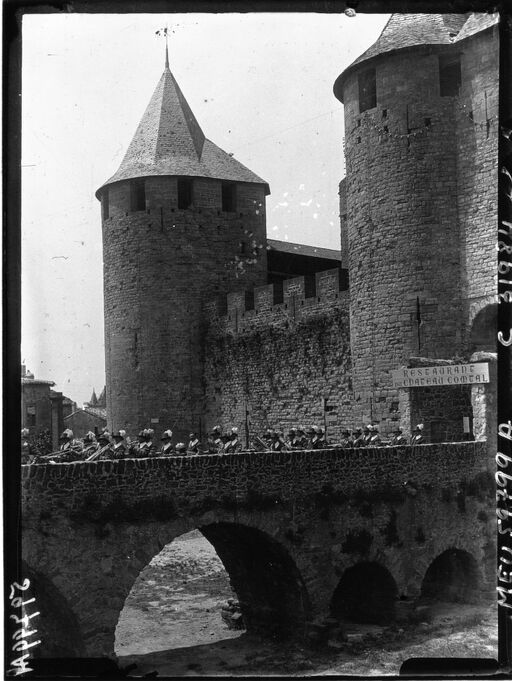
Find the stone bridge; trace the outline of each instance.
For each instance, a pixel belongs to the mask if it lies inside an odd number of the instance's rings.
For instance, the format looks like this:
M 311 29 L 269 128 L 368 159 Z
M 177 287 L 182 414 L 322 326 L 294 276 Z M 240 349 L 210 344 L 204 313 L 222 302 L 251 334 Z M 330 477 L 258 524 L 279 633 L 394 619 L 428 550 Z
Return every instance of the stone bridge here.
M 248 630 L 303 636 L 310 621 L 334 612 L 358 618 L 391 617 L 398 601 L 414 601 L 421 595 L 440 595 L 446 598 L 475 598 L 494 589 L 495 563 L 494 484 L 483 441 L 459 443 L 365 449 L 254 453 L 26 466 L 22 467 L 23 577 L 29 577 L 40 614 L 37 625 L 44 644 L 37 649 L 44 656 L 114 656 L 115 629 L 126 598 L 139 573 L 163 547 L 178 536 L 196 528 L 213 544 L 229 575 L 233 589 L 237 593 Z

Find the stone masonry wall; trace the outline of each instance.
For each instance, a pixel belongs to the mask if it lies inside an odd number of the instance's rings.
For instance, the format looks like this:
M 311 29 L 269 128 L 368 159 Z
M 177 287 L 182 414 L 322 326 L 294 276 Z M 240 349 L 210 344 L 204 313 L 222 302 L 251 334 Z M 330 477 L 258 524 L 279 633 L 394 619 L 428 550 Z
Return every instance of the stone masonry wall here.
M 463 43 L 461 97 L 440 97 L 438 54 L 450 53 L 451 47 L 417 48 L 381 56 L 371 62 L 376 70 L 377 107 L 359 113 L 357 68 L 348 75 L 344 87 L 347 175 L 347 208 L 351 302 L 351 336 L 354 391 L 362 421 L 372 417 L 381 422 L 381 430 L 387 433 L 398 395 L 390 386 L 389 370 L 407 363 L 409 356 L 420 354 L 432 358 L 450 358 L 464 353 L 468 297 L 488 295 L 494 285 L 492 215 L 495 179 L 491 164 L 495 158 L 496 128 L 491 120 L 489 128 L 482 131 L 465 116 L 464 104 L 470 101 L 480 122 L 487 101 L 487 116 L 491 119 L 496 95 L 496 47 L 486 33 Z M 417 297 L 420 305 L 421 328 L 417 328 Z
M 310 297 L 306 297 L 306 283 L 303 276 L 285 281 L 282 289 L 272 285 L 256 287 L 250 296 L 246 294 L 228 294 L 226 316 L 219 316 L 220 301 L 209 306 L 210 328 L 207 339 L 205 364 L 206 426 L 209 430 L 216 423 L 226 428 L 235 425 L 244 437 L 246 408 L 248 412 L 250 436 L 262 435 L 268 427 L 287 431 L 291 426 L 316 424 L 327 427 L 327 436 L 335 441 L 341 437 L 341 428 L 353 426 L 347 291 L 339 291 L 339 269 L 317 273 L 315 289 Z M 273 303 L 276 298 L 284 302 Z
M 470 326 L 478 311 L 491 301 L 495 301 L 497 287 L 496 250 L 495 245 L 496 235 L 498 116 L 498 25 L 462 42 L 461 49 L 462 84 L 456 114 L 458 212 L 461 229 L 461 245 L 463 285 L 465 300 L 465 351 L 469 340 Z
M 417 423 L 423 423 L 425 427 L 424 431 L 427 441 L 447 442 L 462 441 L 469 438 L 469 435 L 464 433 L 463 422 L 463 417 L 469 417 L 471 426 L 472 418 L 471 386 L 432 386 L 428 387 L 409 389 L 411 404 L 411 428 L 414 428 Z
M 177 209 L 177 177 L 148 177 L 146 181 L 146 211 L 130 212 L 129 182 L 121 182 L 109 187 L 109 218 L 103 221 L 105 336 L 108 426 L 115 429 L 124 428 L 133 436 L 142 428 L 152 425 L 157 431 L 172 427 L 179 439 L 197 427 L 197 418 L 202 412 L 204 300 L 213 294 L 222 294 L 266 281 L 264 189 L 262 185 L 238 184 L 237 189 L 237 212 L 221 212 L 221 183 L 216 180 L 194 179 L 193 206 L 185 210 Z M 238 260 L 242 243 L 250 249 L 253 238 L 259 247 L 257 256 L 249 263 Z

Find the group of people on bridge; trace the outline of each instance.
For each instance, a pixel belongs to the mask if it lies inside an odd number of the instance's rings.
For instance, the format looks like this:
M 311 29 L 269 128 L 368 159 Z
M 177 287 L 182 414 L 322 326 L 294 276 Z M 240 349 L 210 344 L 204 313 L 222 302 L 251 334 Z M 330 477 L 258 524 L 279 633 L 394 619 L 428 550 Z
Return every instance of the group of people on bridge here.
M 268 451 L 275 451 L 299 449 L 351 448 L 372 447 L 425 444 L 424 432 L 424 424 L 418 424 L 414 432 L 409 438 L 404 435 L 402 429 L 396 428 L 390 440 L 383 439 L 380 434 L 378 424 L 369 424 L 363 427 L 352 430 L 345 429 L 341 433 L 341 440 L 336 442 L 328 442 L 323 428 L 315 425 L 306 428 L 302 426 L 290 429 L 286 438 L 283 431 L 268 429 L 263 437 L 257 437 L 253 440 L 253 444 L 256 449 Z
M 220 426 L 215 426 L 209 434 L 205 448 L 195 432 L 190 433 L 188 443 L 182 442 L 172 443 L 173 433 L 171 429 L 165 430 L 158 443 L 153 428 L 146 428 L 140 431 L 137 438 L 132 440 L 123 429 L 111 433 L 105 428 L 97 435 L 90 431 L 81 439 L 75 438 L 71 429 L 64 430 L 60 437 L 60 445 L 59 450 L 42 455 L 29 441 L 29 431 L 25 427 L 21 432 L 21 464 L 52 464 L 76 461 L 90 461 L 156 457 L 181 456 L 203 454 L 232 454 L 243 450 L 268 451 L 307 450 L 334 448 L 349 448 L 374 447 L 424 444 L 423 424 L 418 424 L 410 438 L 406 437 L 400 427 L 395 430 L 391 439 L 387 441 L 381 438 L 377 424 L 370 424 L 362 428 L 358 428 L 352 431 L 345 429 L 339 442 L 328 443 L 324 429 L 318 426 L 290 428 L 286 438 L 281 430 L 268 429 L 263 436 L 252 438 L 251 447 L 244 447 L 235 426 L 223 432 Z

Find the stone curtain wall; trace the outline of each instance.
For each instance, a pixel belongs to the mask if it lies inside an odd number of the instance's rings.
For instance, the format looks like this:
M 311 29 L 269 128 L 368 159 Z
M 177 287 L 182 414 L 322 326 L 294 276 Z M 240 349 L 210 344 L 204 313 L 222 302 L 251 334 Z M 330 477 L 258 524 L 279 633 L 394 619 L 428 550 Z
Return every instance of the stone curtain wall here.
M 341 437 L 341 428 L 354 426 L 351 397 L 349 328 L 347 292 L 339 292 L 339 269 L 317 273 L 314 294 L 306 298 L 306 280 L 302 277 L 286 280 L 282 289 L 272 285 L 255 288 L 253 294 L 254 309 L 247 309 L 247 296 L 234 294 L 227 297 L 227 316 L 218 317 L 219 302 L 209 307 L 210 329 L 207 339 L 205 364 L 206 428 L 218 424 L 224 427 L 237 426 L 244 439 L 245 409 L 249 412 L 250 434 L 261 436 L 268 427 L 285 430 L 293 426 L 317 424 L 324 427 L 324 397 L 326 401 L 325 419 L 329 438 L 336 440 Z
M 110 217 L 103 221 L 105 337 L 108 427 L 116 429 L 124 427 L 131 435 L 152 424 L 156 431 L 172 427 L 180 440 L 197 427 L 196 415 L 202 412 L 203 382 L 202 351 L 204 318 L 202 306 L 206 298 L 266 282 L 265 198 L 263 185 L 237 184 L 237 212 L 221 212 L 221 183 L 217 180 L 194 179 L 193 206 L 185 210 L 177 209 L 177 177 L 151 177 L 146 179 L 146 211 L 130 212 L 129 182 L 121 182 L 109 187 Z M 253 237 L 262 247 L 255 262 L 241 269 L 236 267 L 235 259 L 240 253 L 240 243 L 244 243 L 248 253 Z
M 463 291 L 466 299 L 465 322 L 465 351 L 469 341 L 470 325 L 477 312 L 490 302 L 496 302 L 497 279 L 495 238 L 496 229 L 498 127 L 498 25 L 461 43 L 463 49 L 461 55 L 462 85 L 456 110 L 458 213 L 461 230 L 461 244 Z
M 111 518 L 148 520 L 166 511 L 162 503 L 170 504 L 177 515 L 200 513 L 224 503 L 272 505 L 276 499 L 289 502 L 329 488 L 349 496 L 363 489 L 367 492 L 402 490 L 405 481 L 412 481 L 418 488 L 426 485 L 458 487 L 462 479 L 470 479 L 486 468 L 485 442 L 460 443 L 348 450 L 342 449 L 264 453 L 244 452 L 233 455 L 212 455 L 91 462 L 76 462 L 68 464 L 23 466 L 22 471 L 22 493 L 23 515 L 29 523 L 43 514 L 76 515 L 83 521 L 103 515 L 105 523 Z

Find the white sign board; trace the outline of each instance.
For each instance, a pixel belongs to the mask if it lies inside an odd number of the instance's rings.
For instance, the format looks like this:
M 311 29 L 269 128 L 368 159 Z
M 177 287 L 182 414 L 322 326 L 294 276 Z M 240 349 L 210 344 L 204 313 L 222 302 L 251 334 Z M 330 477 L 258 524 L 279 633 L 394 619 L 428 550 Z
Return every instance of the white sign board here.
M 470 385 L 478 383 L 489 383 L 489 374 L 488 363 L 476 363 L 456 365 L 446 365 L 427 367 L 403 368 L 391 371 L 393 388 L 402 388 L 436 386 L 445 386 Z

